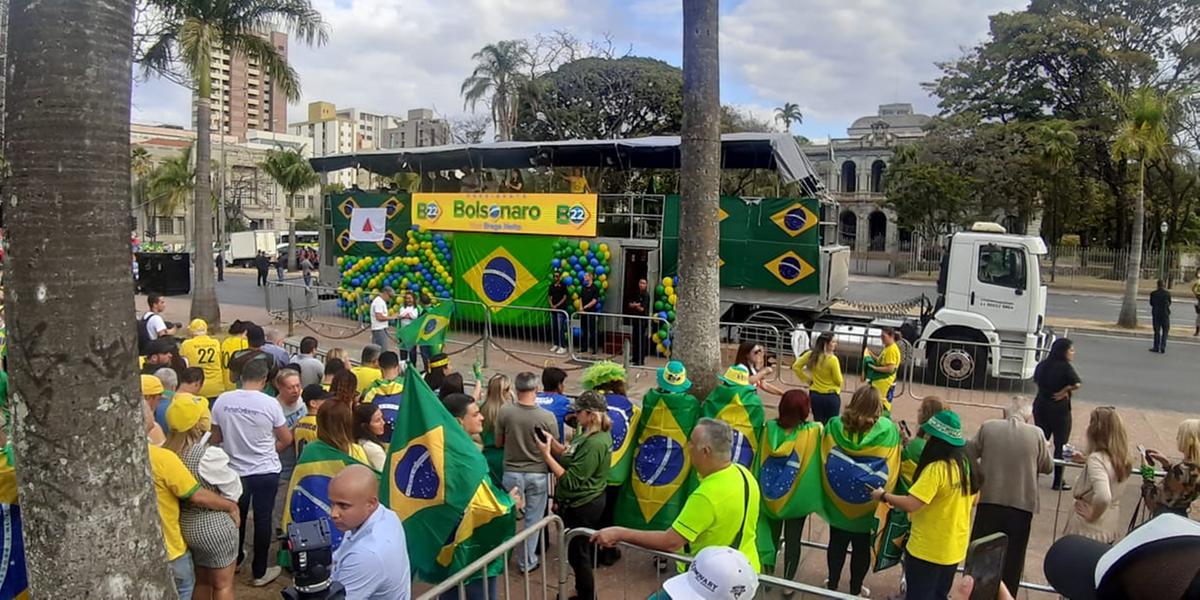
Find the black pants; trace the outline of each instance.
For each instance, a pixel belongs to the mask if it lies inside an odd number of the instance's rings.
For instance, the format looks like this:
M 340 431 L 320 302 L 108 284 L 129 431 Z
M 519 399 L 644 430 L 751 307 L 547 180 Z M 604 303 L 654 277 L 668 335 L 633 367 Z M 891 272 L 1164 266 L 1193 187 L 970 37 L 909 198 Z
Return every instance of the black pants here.
M 1054 459 L 1062 459 L 1064 445 L 1068 442 L 1072 426 L 1070 408 L 1066 401 L 1056 401 L 1049 400 L 1042 402 L 1035 402 L 1033 413 L 1035 424 L 1040 428 L 1047 439 L 1053 439 L 1054 453 Z M 1063 467 L 1056 465 L 1054 469 L 1054 477 L 1053 482 L 1056 487 L 1062 484 L 1063 476 Z
M 268 275 L 268 271 L 264 270 L 257 270 L 257 276 L 256 285 L 260 287 L 267 285 Z
M 801 517 L 797 519 L 767 520 L 772 537 L 772 541 L 777 547 L 782 532 L 784 547 L 784 579 L 793 579 L 798 569 L 802 545 L 802 533 L 807 517 Z
M 904 573 L 907 583 L 906 600 L 945 600 L 952 586 L 956 571 L 957 564 L 947 565 L 940 565 L 923 560 L 906 553 L 904 557 Z
M 849 594 L 854 595 L 860 595 L 862 583 L 869 570 L 871 553 L 871 535 L 867 532 L 859 533 L 842 530 L 836 527 L 830 526 L 830 539 L 827 554 L 828 578 L 827 589 L 837 590 L 848 548 L 852 548 L 850 571 L 850 581 Z
M 598 354 L 600 353 L 598 341 L 597 320 L 596 316 L 586 313 L 581 314 L 581 347 L 585 353 Z
M 1169 317 L 1163 316 L 1153 316 L 1152 320 L 1153 324 L 1153 349 L 1159 352 L 1165 352 L 1165 348 L 1170 327 Z
M 631 323 L 632 327 L 631 352 L 632 365 L 643 365 L 647 351 L 647 321 L 642 319 L 633 319 Z
M 608 485 L 605 489 L 605 502 L 599 519 L 598 528 L 613 526 L 615 517 L 614 513 L 617 502 L 620 495 L 621 486 L 615 485 Z M 599 551 L 599 563 L 606 565 L 611 565 L 616 563 L 621 557 L 621 551 L 617 548 L 601 548 Z
M 254 532 L 252 566 L 252 574 L 255 579 L 265 576 L 272 538 L 272 516 L 279 479 L 279 472 L 241 477 L 243 492 L 238 501 L 240 516 L 238 564 L 244 560 L 244 541 L 247 524 L 247 514 L 252 506 Z
M 576 593 L 581 600 L 594 600 L 596 596 L 593 573 L 593 555 L 594 545 L 585 537 L 580 536 L 571 540 L 567 550 L 568 562 L 574 571 Z M 560 514 L 566 529 L 581 527 L 598 528 L 602 514 L 605 512 L 606 494 L 601 494 L 581 506 L 560 508 Z
M 840 414 L 841 397 L 839 393 L 826 393 L 810 392 L 811 410 L 813 420 L 826 424 L 831 418 Z
M 971 538 L 976 539 L 995 533 L 1003 533 L 1007 535 L 1008 541 L 1002 573 L 1002 580 L 1008 590 L 1015 595 L 1019 589 L 1031 527 L 1032 513 L 1011 507 L 994 504 L 980 503 L 977 507 Z

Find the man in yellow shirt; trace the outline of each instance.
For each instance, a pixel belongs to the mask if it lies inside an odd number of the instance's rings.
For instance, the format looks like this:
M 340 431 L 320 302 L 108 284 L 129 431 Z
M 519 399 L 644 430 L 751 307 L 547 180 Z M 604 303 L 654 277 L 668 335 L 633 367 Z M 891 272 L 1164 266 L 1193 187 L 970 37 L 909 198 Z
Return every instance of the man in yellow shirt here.
M 214 399 L 225 390 L 224 383 L 226 376 L 222 360 L 222 347 L 220 342 L 208 335 L 208 325 L 203 319 L 196 318 L 190 322 L 188 329 L 192 337 L 182 342 L 180 349 L 180 353 L 188 362 L 189 367 L 197 367 L 203 369 L 205 382 L 198 394 L 210 399 Z
M 397 410 L 402 399 L 403 381 L 401 374 L 399 355 L 395 352 L 388 351 L 381 354 L 378 361 L 381 371 L 381 378 L 374 382 L 361 396 L 361 403 L 373 403 L 378 404 L 385 420 L 385 428 L 384 439 L 390 440 Z
M 331 399 L 335 396 L 319 384 L 309 384 L 302 389 L 302 398 L 306 406 L 306 415 L 299 420 L 293 429 L 294 445 L 297 458 L 301 455 L 304 445 L 317 439 L 317 415 L 323 403 L 327 400 Z
M 900 366 L 902 356 L 898 344 L 899 334 L 894 328 L 884 327 L 881 332 L 880 337 L 884 348 L 877 354 L 867 349 L 868 354 L 876 361 L 867 367 L 875 375 L 868 377 L 872 386 L 878 390 L 883 401 L 885 413 L 891 411 L 894 392 L 894 385 Z
M 221 342 L 221 355 L 222 379 L 225 391 L 237 389 L 236 383 L 231 380 L 231 374 L 228 368 L 230 361 L 235 353 L 248 348 L 248 342 L 246 337 L 247 323 L 236 319 L 229 327 L 229 336 Z
M 604 547 L 613 547 L 622 542 L 664 552 L 680 552 L 693 556 L 704 548 L 725 546 L 737 548 L 747 557 L 756 572 L 762 570 L 756 545 L 756 527 L 759 519 L 760 495 L 758 482 L 743 466 L 732 462 L 733 430 L 726 422 L 702 417 L 689 438 L 688 449 L 692 464 L 700 478 L 700 484 L 688 498 L 679 515 L 669 529 L 662 531 L 642 531 L 619 527 L 607 527 L 595 533 L 590 540 Z
M 351 367 L 351 372 L 356 376 L 357 382 L 357 394 L 360 398 L 366 390 L 379 379 L 383 378 L 383 374 L 379 368 L 379 358 L 382 350 L 380 346 L 373 344 L 368 344 L 362 349 L 360 366 Z

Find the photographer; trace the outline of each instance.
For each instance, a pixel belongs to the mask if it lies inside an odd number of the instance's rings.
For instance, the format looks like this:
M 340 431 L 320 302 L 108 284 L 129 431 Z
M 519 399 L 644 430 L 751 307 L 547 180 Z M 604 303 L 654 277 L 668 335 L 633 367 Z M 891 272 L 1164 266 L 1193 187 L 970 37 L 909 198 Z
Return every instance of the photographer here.
M 404 530 L 396 513 L 380 505 L 378 498 L 379 480 L 375 472 L 363 465 L 349 465 L 331 480 L 328 490 L 331 519 L 344 536 L 340 545 L 333 553 L 332 580 L 344 586 L 347 600 L 407 600 L 410 596 L 410 569 Z

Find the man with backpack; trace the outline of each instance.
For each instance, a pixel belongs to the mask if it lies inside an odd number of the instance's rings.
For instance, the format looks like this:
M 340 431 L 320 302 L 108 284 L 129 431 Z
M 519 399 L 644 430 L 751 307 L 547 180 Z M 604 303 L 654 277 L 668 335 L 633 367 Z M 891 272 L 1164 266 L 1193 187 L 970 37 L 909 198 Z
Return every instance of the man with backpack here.
M 180 326 L 179 324 L 166 322 L 162 316 L 166 306 L 166 300 L 161 294 L 151 293 L 147 295 L 147 303 L 149 310 L 138 319 L 138 340 L 139 354 L 145 356 L 150 342 L 164 337 L 168 338 L 174 335 Z

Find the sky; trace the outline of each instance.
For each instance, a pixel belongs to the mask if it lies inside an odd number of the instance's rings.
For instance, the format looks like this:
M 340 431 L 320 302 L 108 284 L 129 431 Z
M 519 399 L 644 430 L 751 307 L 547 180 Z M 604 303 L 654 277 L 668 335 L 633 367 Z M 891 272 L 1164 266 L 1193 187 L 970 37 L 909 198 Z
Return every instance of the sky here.
M 721 99 L 763 119 L 773 119 L 773 108 L 792 101 L 801 106 L 805 120 L 791 129 L 814 140 L 843 135 L 854 118 L 876 114 L 879 103 L 909 102 L 921 113 L 935 114 L 936 102 L 919 85 L 939 74 L 934 62 L 953 60 L 986 37 L 989 14 L 1023 9 L 1023 0 L 722 0 L 720 21 Z M 609 35 L 619 52 L 658 58 L 675 65 L 681 65 L 682 0 L 311 0 L 329 25 L 329 43 L 316 49 L 290 42 L 289 58 L 301 77 L 302 100 L 288 107 L 289 122 L 305 121 L 308 102 L 322 100 L 370 112 L 400 115 L 413 108 L 432 108 L 443 117 L 454 118 L 465 114 L 459 88 L 473 68 L 472 54 L 485 44 L 504 39 L 524 39 L 563 28 L 584 41 Z M 164 80 L 135 81 L 133 115 L 134 122 L 186 125 L 190 112 L 188 91 Z

